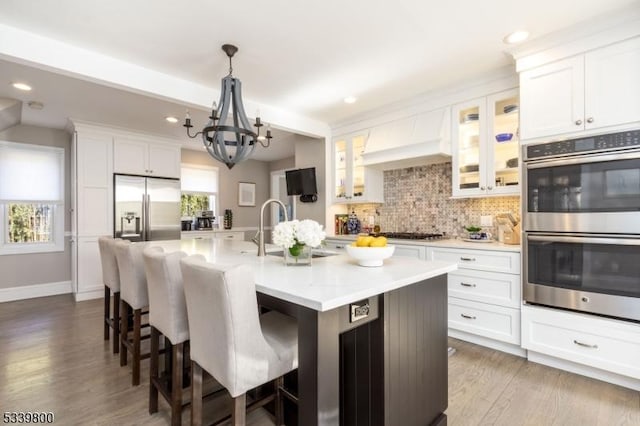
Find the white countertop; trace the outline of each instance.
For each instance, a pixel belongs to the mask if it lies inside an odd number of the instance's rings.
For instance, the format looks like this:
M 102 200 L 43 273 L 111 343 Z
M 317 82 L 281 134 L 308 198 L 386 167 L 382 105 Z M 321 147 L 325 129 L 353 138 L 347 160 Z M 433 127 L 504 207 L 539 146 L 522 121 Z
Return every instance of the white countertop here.
M 488 250 L 516 252 L 521 252 L 521 245 L 509 245 L 495 241 L 489 242 L 471 242 L 458 239 L 448 239 L 431 241 L 425 240 L 397 239 L 388 239 L 389 243 L 396 244 L 429 246 L 434 247 L 457 248 L 471 249 Z M 334 236 L 328 236 L 325 238 L 333 240 L 355 241 L 357 235 L 338 235 Z
M 458 266 L 454 263 L 435 261 L 425 261 L 408 257 L 392 257 L 385 260 L 383 267 L 362 267 L 346 254 L 316 258 L 312 260 L 312 266 L 285 266 L 283 258 L 278 256 L 256 257 L 257 247 L 252 242 L 217 239 L 190 239 L 186 240 L 155 241 L 136 244 L 162 247 L 167 251 L 182 250 L 189 254 L 202 254 L 209 262 L 221 264 L 250 264 L 255 272 L 256 289 L 260 292 L 290 302 L 305 306 L 318 311 L 327 311 L 354 302 L 456 270 Z M 269 245 L 267 251 L 281 251 L 280 247 Z

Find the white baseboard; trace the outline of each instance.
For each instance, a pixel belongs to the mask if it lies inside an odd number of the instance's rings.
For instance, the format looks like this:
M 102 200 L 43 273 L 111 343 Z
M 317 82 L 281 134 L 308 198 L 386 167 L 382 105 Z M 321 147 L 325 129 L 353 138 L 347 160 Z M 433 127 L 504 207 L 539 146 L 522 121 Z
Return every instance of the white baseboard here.
M 63 281 L 59 282 L 47 283 L 23 286 L 0 289 L 0 302 L 6 302 L 34 298 L 63 294 L 67 294 L 72 292 L 72 288 L 71 281 Z
M 515 355 L 522 357 L 526 357 L 527 351 L 520 346 L 495 340 L 462 331 L 449 328 L 448 331 L 448 336 L 465 341 Z
M 555 368 L 567 371 L 624 387 L 638 391 L 640 391 L 640 380 L 588 366 L 557 358 L 536 352 L 528 351 L 527 358 L 529 361 Z
M 85 290 L 74 294 L 75 300 L 77 302 L 95 299 L 104 298 L 104 286 L 100 287 Z

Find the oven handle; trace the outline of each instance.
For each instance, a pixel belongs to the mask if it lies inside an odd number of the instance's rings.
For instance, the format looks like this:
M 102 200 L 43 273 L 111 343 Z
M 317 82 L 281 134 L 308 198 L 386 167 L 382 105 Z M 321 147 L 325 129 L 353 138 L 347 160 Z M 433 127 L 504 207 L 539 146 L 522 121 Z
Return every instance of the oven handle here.
M 527 169 L 533 169 L 558 166 L 600 162 L 609 161 L 632 159 L 640 158 L 640 150 L 635 149 L 627 151 L 609 154 L 598 153 L 557 159 L 551 159 L 535 161 L 531 161 L 525 164 Z
M 553 242 L 578 243 L 600 244 L 617 245 L 623 245 L 640 246 L 640 239 L 624 238 L 591 237 L 571 236 L 549 236 L 527 235 L 526 239 L 530 241 Z

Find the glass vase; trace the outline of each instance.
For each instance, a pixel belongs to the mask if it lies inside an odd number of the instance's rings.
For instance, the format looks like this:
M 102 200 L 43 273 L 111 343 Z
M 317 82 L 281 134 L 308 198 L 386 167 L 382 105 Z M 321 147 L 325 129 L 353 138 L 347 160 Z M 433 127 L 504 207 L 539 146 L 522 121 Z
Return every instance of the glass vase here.
M 283 258 L 286 266 L 310 266 L 312 259 L 312 252 L 311 247 L 303 244 L 297 244 L 290 248 L 284 248 L 284 254 Z

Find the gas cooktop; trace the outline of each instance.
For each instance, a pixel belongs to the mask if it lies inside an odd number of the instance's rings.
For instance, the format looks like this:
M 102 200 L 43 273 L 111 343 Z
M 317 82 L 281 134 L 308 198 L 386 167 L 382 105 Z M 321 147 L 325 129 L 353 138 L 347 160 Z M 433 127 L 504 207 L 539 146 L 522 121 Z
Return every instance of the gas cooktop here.
M 392 239 L 399 239 L 422 240 L 439 240 L 447 238 L 445 233 L 431 233 L 409 232 L 382 232 L 384 233 L 372 234 L 369 235 L 382 236 Z

